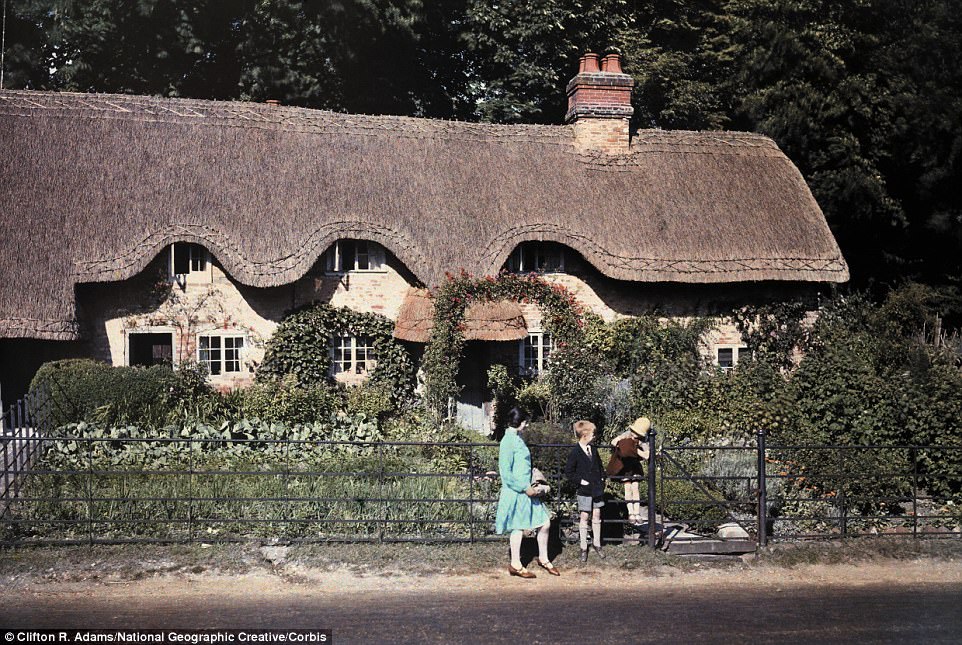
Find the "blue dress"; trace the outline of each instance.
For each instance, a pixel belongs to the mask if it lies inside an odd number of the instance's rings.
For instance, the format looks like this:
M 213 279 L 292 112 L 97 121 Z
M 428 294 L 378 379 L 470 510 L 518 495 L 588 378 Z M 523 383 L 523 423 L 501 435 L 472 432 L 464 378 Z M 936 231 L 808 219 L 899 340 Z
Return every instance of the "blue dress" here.
M 498 534 L 508 533 L 516 530 L 533 529 L 543 525 L 551 519 L 548 511 L 539 499 L 528 497 L 524 492 L 531 482 L 531 461 L 529 449 L 514 428 L 507 428 L 499 449 L 499 472 L 502 483 L 497 510 L 495 528 Z

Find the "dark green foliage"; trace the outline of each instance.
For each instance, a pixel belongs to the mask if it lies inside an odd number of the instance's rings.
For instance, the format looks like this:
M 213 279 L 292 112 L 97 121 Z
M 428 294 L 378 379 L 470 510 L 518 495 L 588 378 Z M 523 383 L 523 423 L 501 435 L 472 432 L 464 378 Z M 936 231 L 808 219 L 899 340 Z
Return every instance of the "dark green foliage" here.
M 807 347 L 809 340 L 809 327 L 803 323 L 807 311 L 814 309 L 811 304 L 798 301 L 787 301 L 759 306 L 746 306 L 735 311 L 732 317 L 733 322 L 741 334 L 753 360 L 776 369 L 787 369 L 793 364 L 796 352 Z
M 291 376 L 301 386 L 313 386 L 333 383 L 330 376 L 331 358 L 329 352 L 330 338 L 344 334 L 372 337 L 377 364 L 370 378 L 371 384 L 383 386 L 390 391 L 393 404 L 401 408 L 409 402 L 413 394 L 414 365 L 408 353 L 393 337 L 393 322 L 379 314 L 358 312 L 345 308 L 336 308 L 324 303 L 305 307 L 287 316 L 267 343 L 264 360 L 257 373 L 257 381 L 264 382 Z
M 239 392 L 239 418 L 256 419 L 273 423 L 284 423 L 290 425 L 325 421 L 343 406 L 342 394 L 334 385 L 324 382 L 301 385 L 291 378 L 259 382 Z
M 581 384 L 591 383 L 595 374 L 587 371 L 590 367 L 590 357 L 581 349 L 583 341 L 583 322 L 575 299 L 564 287 L 547 282 L 537 274 L 519 275 L 505 272 L 496 277 L 475 278 L 462 271 L 460 275 L 447 275 L 447 281 L 438 288 L 433 295 L 435 306 L 431 339 L 424 353 L 421 366 L 424 373 L 426 409 L 440 419 L 444 415 L 449 399 L 458 395 L 459 389 L 456 379 L 464 343 L 462 325 L 466 308 L 471 302 L 495 301 L 504 300 L 535 303 L 542 309 L 544 330 L 551 335 L 556 345 L 553 355 L 564 361 L 567 368 L 579 370 L 571 375 L 559 375 L 546 377 L 558 379 L 558 388 L 549 389 L 549 405 L 556 415 L 567 416 L 586 411 L 582 401 L 564 398 L 572 392 L 570 385 L 572 378 L 581 378 Z M 584 397 L 583 391 L 576 396 Z
M 463 19 L 462 39 L 466 47 L 466 58 L 474 77 L 467 90 L 481 120 L 505 123 L 532 122 L 561 122 L 566 109 L 563 87 L 577 70 L 578 57 L 585 51 L 617 46 L 631 18 L 626 0 L 604 0 L 593 2 L 582 0 L 526 0 L 510 3 L 470 0 Z
M 618 363 L 626 367 L 632 386 L 633 402 L 637 415 L 657 415 L 673 410 L 693 407 L 696 401 L 698 385 L 704 374 L 704 359 L 700 351 L 702 334 L 711 329 L 712 323 L 705 319 L 696 319 L 687 323 L 672 320 L 661 322 L 652 315 L 615 322 L 615 346 L 619 348 Z
M 112 367 L 104 363 L 87 359 L 69 359 L 44 364 L 38 371 L 31 384 L 31 391 L 49 396 L 50 404 L 44 407 L 45 420 L 53 427 L 73 422 L 93 421 L 108 425 L 135 423 L 158 427 L 174 420 L 183 415 L 185 410 L 193 410 L 216 398 L 195 366 L 189 365 L 176 371 L 167 366 L 139 367 Z

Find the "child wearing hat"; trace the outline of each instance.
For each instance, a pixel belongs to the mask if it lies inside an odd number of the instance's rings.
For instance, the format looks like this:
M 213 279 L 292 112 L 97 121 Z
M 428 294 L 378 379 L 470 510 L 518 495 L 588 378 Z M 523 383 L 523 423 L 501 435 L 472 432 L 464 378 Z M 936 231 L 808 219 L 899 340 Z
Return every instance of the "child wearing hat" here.
M 613 478 L 617 478 L 623 480 L 625 491 L 625 500 L 627 504 L 629 516 L 629 522 L 636 525 L 641 524 L 641 515 L 639 483 L 644 477 L 642 462 L 647 460 L 649 456 L 649 448 L 648 435 L 651 425 L 650 420 L 646 417 L 640 417 L 631 424 L 627 430 L 612 439 L 611 444 L 614 449 L 606 469 L 607 474 Z

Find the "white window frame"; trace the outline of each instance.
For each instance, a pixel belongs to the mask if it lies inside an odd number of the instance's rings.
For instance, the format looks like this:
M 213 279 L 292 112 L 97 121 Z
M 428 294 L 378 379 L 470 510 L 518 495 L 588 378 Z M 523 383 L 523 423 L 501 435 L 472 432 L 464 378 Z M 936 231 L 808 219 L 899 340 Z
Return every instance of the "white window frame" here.
M 198 364 L 206 365 L 210 376 L 215 377 L 244 373 L 244 359 L 248 344 L 246 334 L 235 332 L 224 332 L 208 331 L 197 334 L 196 357 Z M 216 374 L 211 367 L 211 361 L 209 357 L 205 360 L 202 354 L 205 349 L 201 347 L 204 338 L 209 339 L 218 338 L 219 370 Z M 233 347 L 229 350 L 236 352 L 236 357 L 228 360 L 227 340 L 235 342 L 240 340 L 240 347 Z M 237 369 L 227 369 L 229 360 L 237 363 Z M 213 348 L 207 347 L 208 353 Z
M 741 344 L 716 344 L 713 348 L 713 361 L 714 365 L 723 371 L 731 371 L 737 366 L 743 352 L 747 352 L 748 346 Z M 732 366 L 722 366 L 719 355 L 720 350 L 726 349 L 732 350 Z
M 386 271 L 386 254 L 383 246 L 373 241 L 360 239 L 353 239 L 349 240 L 336 240 L 324 253 L 325 274 L 338 275 L 351 272 L 374 273 Z M 345 242 L 352 242 L 354 246 L 354 255 L 350 262 L 351 266 L 347 268 L 344 267 Z M 361 264 L 360 257 L 367 257 L 368 268 L 359 268 Z M 359 248 L 363 245 L 365 252 L 360 252 Z
M 200 244 L 187 242 L 176 242 L 170 245 L 169 258 L 169 274 L 171 281 L 175 282 L 184 288 L 189 280 L 198 280 L 202 278 L 201 282 L 209 282 L 211 277 L 211 256 L 208 250 Z M 188 273 L 176 273 L 176 249 L 177 245 L 187 245 L 188 251 Z
M 529 273 L 533 272 L 548 273 L 565 273 L 565 259 L 566 253 L 563 245 L 536 241 L 521 242 L 513 251 L 508 262 L 508 269 L 515 273 Z M 547 257 L 546 249 L 557 248 L 558 254 L 558 260 L 557 267 L 548 269 L 537 269 L 537 258 L 539 254 Z M 536 266 L 528 268 L 529 262 Z M 529 260 L 533 254 L 535 260 Z
M 519 358 L 518 362 L 520 374 L 531 377 L 536 377 L 546 369 L 550 361 L 550 354 L 555 350 L 555 344 L 549 333 L 541 331 L 529 331 L 527 338 L 519 340 Z
M 330 374 L 335 377 L 339 374 L 347 374 L 368 375 L 373 372 L 377 364 L 377 358 L 374 348 L 374 340 L 372 336 L 356 336 L 348 334 L 343 334 L 339 336 L 332 336 L 329 341 L 329 354 L 331 358 Z

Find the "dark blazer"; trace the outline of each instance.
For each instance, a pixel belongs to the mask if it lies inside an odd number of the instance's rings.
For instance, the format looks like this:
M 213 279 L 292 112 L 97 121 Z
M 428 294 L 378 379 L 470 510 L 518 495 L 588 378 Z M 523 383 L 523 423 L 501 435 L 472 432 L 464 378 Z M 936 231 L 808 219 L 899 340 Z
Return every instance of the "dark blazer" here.
M 596 446 L 591 446 L 592 455 L 590 460 L 585 453 L 580 444 L 576 443 L 569 453 L 565 469 L 566 478 L 577 487 L 577 495 L 590 496 L 595 499 L 602 497 L 604 490 L 604 469 Z M 588 485 L 581 485 L 582 480 L 588 481 Z

